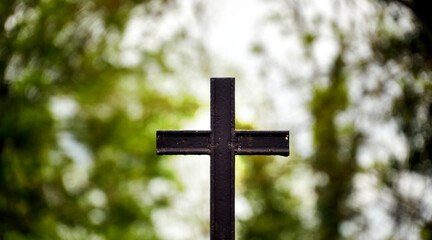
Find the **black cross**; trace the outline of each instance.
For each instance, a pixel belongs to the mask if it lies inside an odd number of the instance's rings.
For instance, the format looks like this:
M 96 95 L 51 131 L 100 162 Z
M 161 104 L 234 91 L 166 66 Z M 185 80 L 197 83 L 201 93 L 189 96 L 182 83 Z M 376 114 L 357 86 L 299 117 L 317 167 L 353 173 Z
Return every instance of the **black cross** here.
M 211 78 L 211 131 L 198 131 L 194 130 L 180 131 L 167 130 L 163 131 L 157 131 L 157 155 L 165 154 L 169 155 L 180 154 L 205 154 L 210 155 L 211 159 L 211 205 L 211 212 L 210 216 L 211 220 L 211 240 L 234 240 L 234 187 L 235 155 L 278 155 L 289 156 L 289 131 L 236 131 L 235 128 L 234 78 Z

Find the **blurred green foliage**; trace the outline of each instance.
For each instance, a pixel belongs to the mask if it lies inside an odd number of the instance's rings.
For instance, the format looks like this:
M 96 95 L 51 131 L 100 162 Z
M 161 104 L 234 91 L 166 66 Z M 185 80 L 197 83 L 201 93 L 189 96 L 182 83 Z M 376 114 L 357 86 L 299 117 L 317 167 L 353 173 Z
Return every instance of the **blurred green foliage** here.
M 407 223 L 419 226 L 420 230 L 419 239 L 432 239 L 432 218 L 424 213 L 430 206 L 423 198 L 415 198 L 408 196 L 398 187 L 399 183 L 398 176 L 408 173 L 420 176 L 424 182 L 429 182 L 432 175 L 432 91 L 432 17 L 429 10 L 430 2 L 421 0 L 384 0 L 385 6 L 397 5 L 400 9 L 394 14 L 396 23 L 402 11 L 406 11 L 412 14 L 414 27 L 402 34 L 398 34 L 391 32 L 379 31 L 380 35 L 373 39 L 372 46 L 375 52 L 376 62 L 382 66 L 392 65 L 395 61 L 404 73 L 394 77 L 391 81 L 396 81 L 401 89 L 401 93 L 392 104 L 392 117 L 396 119 L 400 132 L 405 136 L 408 147 L 408 155 L 406 161 L 402 162 L 393 159 L 391 167 L 382 172 L 382 179 L 384 187 L 391 191 L 396 201 L 392 213 L 396 227 L 400 227 Z
M 339 230 L 342 222 L 348 220 L 353 214 L 353 210 L 347 205 L 347 199 L 351 194 L 353 187 L 353 178 L 357 170 L 357 162 L 356 160 L 357 150 L 361 140 L 361 134 L 350 128 L 340 129 L 336 126 L 335 117 L 349 106 L 346 84 L 347 80 L 345 72 L 344 54 L 343 43 L 341 43 L 341 50 L 334 60 L 328 76 L 329 82 L 328 86 L 324 88 L 316 88 L 311 104 L 311 112 L 314 119 L 314 126 L 313 126 L 315 153 L 311 161 L 311 165 L 314 170 L 321 174 L 324 179 L 324 183 L 316 187 L 318 198 L 316 207 L 321 220 L 316 239 L 340 239 L 340 234 Z
M 162 74 L 170 74 L 174 72 L 166 62 L 167 46 L 163 44 L 155 49 L 140 52 L 140 67 L 124 65 L 120 58 L 120 44 L 131 14 L 138 9 L 147 17 L 156 19 L 174 4 L 169 0 L 151 1 L 54 1 L 19 1 L 5 0 L 0 3 L 0 239 L 158 239 L 151 213 L 170 204 L 171 196 L 152 194 L 148 186 L 154 179 L 175 183 L 176 178 L 167 166 L 167 159 L 155 157 L 155 128 L 179 128 L 182 119 L 192 116 L 198 105 L 190 95 L 168 96 L 154 89 L 155 80 L 149 78 L 149 71 L 155 68 Z M 338 51 L 325 75 L 325 83 L 314 84 L 309 104 L 314 148 L 312 155 L 304 161 L 294 154 L 289 163 L 268 157 L 240 157 L 241 172 L 239 191 L 248 201 L 252 210 L 249 218 L 239 220 L 239 239 L 317 239 L 328 240 L 357 238 L 341 234 L 343 224 L 360 218 L 360 212 L 351 204 L 355 177 L 365 171 L 358 166 L 358 153 L 366 136 L 352 124 L 337 124 L 338 117 L 353 107 L 348 90 L 353 71 L 366 71 L 370 67 L 397 66 L 402 72 L 378 84 L 378 88 L 362 93 L 364 98 L 385 94 L 384 85 L 389 81 L 396 82 L 402 91 L 389 105 L 393 110 L 387 120 L 395 119 L 399 129 L 407 141 L 408 153 L 406 161 L 392 159 L 391 164 L 372 169 L 379 178 L 382 191 L 391 192 L 394 202 L 390 211 L 395 229 L 404 224 L 414 224 L 419 227 L 419 239 L 432 239 L 432 220 L 425 210 L 431 208 L 423 199 L 407 198 L 398 186 L 399 176 L 404 173 L 417 174 L 427 182 L 431 177 L 432 99 L 432 20 L 425 0 L 376 0 L 378 27 L 367 43 L 372 51 L 372 59 L 359 59 L 355 68 L 346 60 L 350 52 L 350 32 L 343 32 L 335 22 L 334 31 L 338 37 Z M 302 200 L 293 194 L 288 183 L 299 164 L 306 164 L 319 179 L 314 189 L 316 196 L 316 223 L 305 222 L 302 212 Z M 389 31 L 384 25 L 386 9 L 397 5 L 393 13 L 396 24 L 400 14 L 412 13 L 414 28 L 402 34 Z M 312 49 L 320 37 L 320 33 L 307 29 L 300 36 L 307 58 L 313 58 Z M 256 44 L 251 50 L 258 55 L 265 53 L 264 45 Z M 185 33 L 181 33 L 172 39 L 174 45 Z M 252 129 L 249 124 L 237 128 Z M 392 239 L 399 239 L 396 232 Z
M 239 239 L 259 240 L 264 239 L 311 239 L 313 235 L 310 233 L 308 228 L 301 220 L 299 209 L 301 200 L 294 196 L 291 192 L 288 182 L 296 164 L 292 158 L 289 164 L 284 157 L 282 161 L 278 161 L 271 156 L 237 156 L 236 163 L 236 168 L 241 168 L 241 172 L 237 178 L 238 185 L 236 190 L 240 193 L 248 200 L 252 212 L 249 218 L 239 220 L 238 235 Z M 253 126 L 249 124 L 241 123 L 236 123 L 236 128 L 252 130 Z
M 155 178 L 175 180 L 164 161 L 155 156 L 155 127 L 177 128 L 181 119 L 192 115 L 198 106 L 192 97 L 183 95 L 169 99 L 151 87 L 154 80 L 147 78 L 147 63 L 160 69 L 162 75 L 165 71 L 163 52 L 157 50 L 141 53 L 144 60 L 140 67 L 125 67 L 119 59 L 119 45 L 132 10 L 139 9 L 155 19 L 171 6 L 171 1 L 36 1 L 0 1 L 0 212 L 0 239 L 10 240 L 17 239 L 158 239 L 151 219 L 153 211 L 170 203 L 167 196 L 152 196 L 148 190 L 148 182 Z M 177 114 L 171 115 L 174 110 Z
M 371 216 L 362 215 L 367 210 L 361 209 L 356 200 L 355 178 L 360 175 L 376 178 L 379 194 L 391 202 L 375 202 L 377 208 L 383 208 L 389 218 L 382 221 L 388 224 L 381 230 L 390 232 L 386 239 L 406 239 L 410 237 L 421 239 L 432 239 L 432 218 L 428 213 L 432 207 L 428 198 L 432 169 L 432 90 L 432 18 L 430 12 L 430 2 L 423 0 L 381 0 L 371 1 L 376 15 L 367 19 L 372 27 L 363 29 L 368 33 L 366 41 L 362 42 L 364 49 L 371 49 L 371 55 L 365 59 L 353 49 L 359 46 L 354 43 L 354 24 L 347 28 L 343 26 L 346 22 L 339 22 L 333 19 L 329 20 L 337 45 L 337 52 L 327 69 L 315 69 L 319 73 L 314 76 L 322 79 L 304 80 L 299 85 L 312 84 L 312 95 L 308 105 L 312 121 L 313 152 L 307 162 L 318 181 L 315 185 L 315 213 L 318 223 L 310 225 L 304 222 L 302 216 L 295 213 L 294 209 L 299 207 L 301 200 L 293 196 L 289 187 L 282 192 L 267 182 L 276 183 L 278 179 L 285 178 L 289 181 L 292 171 L 302 165 L 298 163 L 286 168 L 278 167 L 287 170 L 281 175 L 272 175 L 266 171 L 274 164 L 256 159 L 249 163 L 250 167 L 247 172 L 252 172 L 254 177 L 249 178 L 245 181 L 250 190 L 245 190 L 245 195 L 251 203 L 258 202 L 262 204 L 253 207 L 263 211 L 256 211 L 249 221 L 243 221 L 242 230 L 245 239 L 319 239 L 323 240 L 346 239 L 379 239 L 371 229 L 369 221 Z M 340 121 L 342 116 L 351 115 L 351 119 L 356 119 L 359 106 L 368 101 L 386 101 L 383 96 L 389 95 L 388 85 L 397 85 L 401 92 L 394 97 L 387 97 L 388 104 L 385 109 L 381 109 L 380 116 L 365 116 L 376 123 L 380 121 L 387 122 L 395 121 L 399 132 L 407 143 L 407 158 L 402 160 L 400 156 L 392 156 L 389 162 L 385 159 L 373 159 L 378 162 L 368 169 L 359 165 L 359 149 L 371 147 L 365 143 L 371 133 L 355 125 L 362 120 L 352 121 Z M 324 23 L 321 15 L 314 23 L 306 22 L 311 13 L 306 10 L 307 3 L 292 1 L 280 1 L 282 5 L 289 8 L 276 10 L 271 19 L 282 31 L 289 32 L 295 29 L 307 60 L 316 63 L 313 54 L 317 40 L 329 36 L 321 36 L 320 28 Z M 351 79 L 370 70 L 380 72 L 384 79 L 372 74 L 376 79 L 371 80 L 375 87 L 362 87 L 362 83 L 355 85 L 362 101 L 354 102 L 349 90 Z M 412 196 L 411 189 L 401 189 L 407 179 L 403 176 L 415 177 L 416 183 L 422 186 L 424 193 Z M 356 8 L 356 1 L 335 1 L 333 7 L 344 13 L 347 9 L 340 6 Z M 251 48 L 253 52 L 259 54 L 266 51 L 263 46 Z M 397 26 L 396 30 L 388 27 L 388 21 Z M 351 228 L 343 232 L 346 223 L 352 224 Z M 279 215 L 274 207 L 284 210 Z M 282 202 L 277 201 L 282 193 L 284 197 Z M 294 155 L 289 159 L 296 161 L 298 157 Z M 291 235 L 282 235 L 286 231 L 290 231 Z M 363 183 L 357 181 L 357 185 L 364 187 Z M 407 18 L 411 25 L 406 27 Z M 349 16 L 341 19 L 348 21 Z

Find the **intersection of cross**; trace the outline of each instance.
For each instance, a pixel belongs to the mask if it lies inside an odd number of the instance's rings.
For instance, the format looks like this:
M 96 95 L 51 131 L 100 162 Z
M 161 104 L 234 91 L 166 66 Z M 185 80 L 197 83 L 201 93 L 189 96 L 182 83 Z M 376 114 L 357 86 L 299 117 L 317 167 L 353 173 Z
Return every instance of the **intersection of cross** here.
M 235 155 L 276 155 L 289 156 L 289 131 L 243 131 L 235 130 L 234 78 L 211 78 L 211 130 L 185 130 L 179 131 L 169 130 L 157 131 L 157 142 L 156 147 L 158 155 L 190 154 L 198 155 L 203 154 L 210 155 L 211 159 L 210 184 L 211 199 L 210 208 L 210 230 L 211 240 L 234 240 L 234 224 L 235 220 L 234 215 L 234 187 Z

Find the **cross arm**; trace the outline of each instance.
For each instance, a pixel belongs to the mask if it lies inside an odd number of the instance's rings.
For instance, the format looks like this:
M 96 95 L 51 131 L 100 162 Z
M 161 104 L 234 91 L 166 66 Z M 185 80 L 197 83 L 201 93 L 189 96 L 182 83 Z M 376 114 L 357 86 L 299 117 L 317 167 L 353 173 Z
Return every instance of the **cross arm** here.
M 211 154 L 210 145 L 210 131 L 203 131 L 187 130 L 183 131 L 171 130 L 158 130 L 156 133 L 156 151 L 158 155 L 190 154 L 200 155 L 203 154 Z
M 235 153 L 241 155 L 276 155 L 289 156 L 289 131 L 235 131 Z

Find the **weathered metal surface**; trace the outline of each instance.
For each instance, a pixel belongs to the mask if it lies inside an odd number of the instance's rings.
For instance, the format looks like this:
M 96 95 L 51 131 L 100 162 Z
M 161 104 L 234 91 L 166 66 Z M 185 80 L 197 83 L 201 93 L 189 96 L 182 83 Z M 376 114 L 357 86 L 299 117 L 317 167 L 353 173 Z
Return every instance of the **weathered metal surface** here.
M 234 190 L 235 154 L 250 155 L 278 155 L 289 156 L 289 131 L 236 131 L 235 128 L 234 78 L 211 78 L 211 131 L 175 131 L 169 130 L 157 131 L 157 140 L 156 144 L 157 154 L 209 154 L 211 157 L 211 168 L 210 172 L 211 180 L 211 211 L 210 215 L 211 221 L 211 240 L 234 240 L 234 225 L 235 221 L 234 214 Z
M 235 153 L 238 155 L 276 155 L 289 156 L 289 131 L 236 131 L 235 134 L 236 146 Z
M 211 179 L 210 183 L 211 199 L 211 211 L 210 215 L 211 221 L 211 239 L 234 239 L 234 182 L 234 169 L 235 167 L 233 141 L 235 128 L 234 111 L 234 78 L 223 78 L 219 79 L 211 78 L 211 123 L 212 139 L 211 168 Z
M 157 131 L 157 149 L 157 154 L 160 155 L 188 154 L 193 154 L 197 155 L 204 154 L 211 154 L 210 145 L 210 139 L 211 131 L 180 131 L 166 130 L 164 131 Z
M 236 155 L 276 155 L 289 156 L 289 131 L 249 131 L 242 130 L 234 132 L 234 136 L 232 144 Z M 157 155 L 175 155 L 179 154 L 196 155 L 210 155 L 212 143 L 211 142 L 211 131 L 207 131 L 187 130 L 183 131 L 169 130 L 157 130 Z

